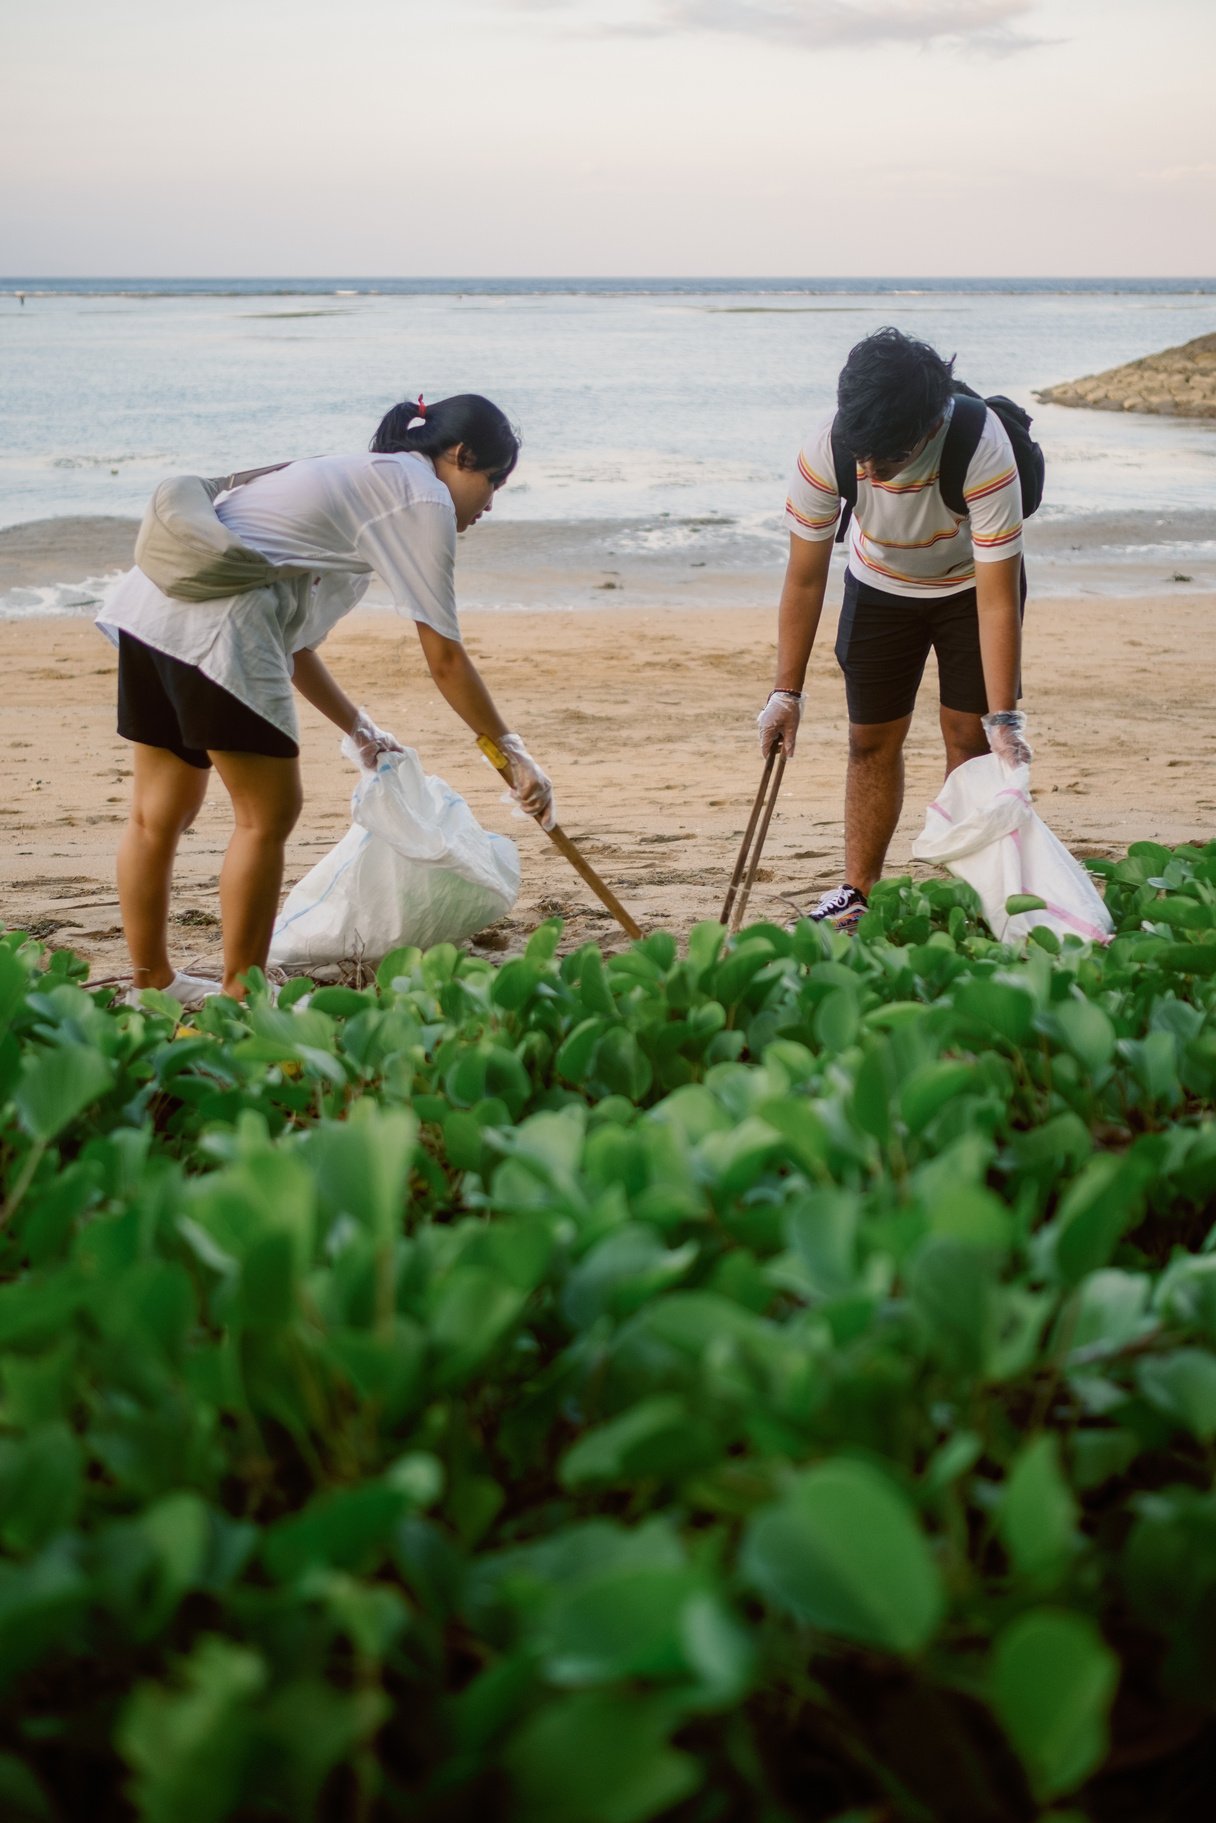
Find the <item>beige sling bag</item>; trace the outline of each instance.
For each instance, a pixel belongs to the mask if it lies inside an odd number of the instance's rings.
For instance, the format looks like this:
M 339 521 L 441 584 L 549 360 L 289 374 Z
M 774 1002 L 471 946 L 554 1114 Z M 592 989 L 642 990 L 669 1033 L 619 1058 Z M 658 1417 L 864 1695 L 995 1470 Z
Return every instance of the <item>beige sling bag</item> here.
M 144 516 L 135 544 L 135 563 L 163 593 L 175 599 L 196 602 L 228 597 L 308 573 L 308 568 L 276 564 L 232 536 L 213 509 L 217 496 L 290 464 L 280 463 L 215 479 L 186 476 L 172 477 L 157 486 Z

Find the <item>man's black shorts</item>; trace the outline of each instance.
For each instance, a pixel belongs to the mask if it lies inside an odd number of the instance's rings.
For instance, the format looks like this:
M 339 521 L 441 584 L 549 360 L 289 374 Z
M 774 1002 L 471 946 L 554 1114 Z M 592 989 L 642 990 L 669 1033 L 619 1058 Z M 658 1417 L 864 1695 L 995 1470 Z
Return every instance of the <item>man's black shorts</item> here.
M 975 588 L 947 597 L 919 600 L 879 590 L 847 573 L 835 649 L 845 679 L 849 721 L 857 725 L 894 721 L 911 715 L 930 649 L 936 651 L 941 706 L 964 713 L 984 714 L 987 704 L 980 650 Z M 1023 569 L 1021 591 L 1024 610 L 1025 574 Z
M 127 632 L 119 630 L 118 733 L 123 738 L 170 751 L 191 766 L 204 770 L 212 765 L 207 751 L 240 752 L 283 758 L 298 758 L 298 744 L 206 676 L 197 668 L 148 646 Z

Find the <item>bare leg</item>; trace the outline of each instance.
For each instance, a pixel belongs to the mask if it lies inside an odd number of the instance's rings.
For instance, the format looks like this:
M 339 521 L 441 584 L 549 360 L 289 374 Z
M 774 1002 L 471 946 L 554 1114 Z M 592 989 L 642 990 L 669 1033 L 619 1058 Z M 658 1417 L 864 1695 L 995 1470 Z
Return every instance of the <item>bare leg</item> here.
M 133 795 L 129 819 L 118 848 L 117 879 L 123 925 L 133 967 L 135 988 L 164 988 L 175 975 L 167 952 L 167 920 L 173 864 L 180 835 L 194 822 L 206 794 L 209 772 L 190 765 L 166 749 L 133 742 Z
M 943 704 L 940 708 L 940 723 L 946 754 L 946 776 L 968 760 L 985 755 L 990 751 L 980 715 L 947 709 Z
M 224 949 L 224 992 L 240 999 L 244 993 L 240 978 L 248 969 L 266 964 L 282 881 L 285 844 L 300 814 L 302 793 L 298 760 L 245 753 L 215 751 L 209 754 L 232 802 L 235 826 L 225 856 L 219 883 Z
M 910 715 L 895 721 L 876 724 L 850 724 L 845 810 L 845 865 L 847 882 L 866 894 L 881 875 L 886 853 L 902 809 L 904 786 L 903 745 L 912 719 Z

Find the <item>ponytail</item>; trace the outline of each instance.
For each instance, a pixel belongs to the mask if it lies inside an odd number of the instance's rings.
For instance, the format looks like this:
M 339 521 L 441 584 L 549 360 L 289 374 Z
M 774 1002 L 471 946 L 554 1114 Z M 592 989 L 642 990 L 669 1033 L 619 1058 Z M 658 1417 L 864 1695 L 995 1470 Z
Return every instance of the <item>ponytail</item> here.
M 472 459 L 472 467 L 489 475 L 496 487 L 507 479 L 517 462 L 521 440 L 503 412 L 489 400 L 477 394 L 461 394 L 430 404 L 406 401 L 395 405 L 385 414 L 369 446 L 373 453 L 413 452 L 433 459 L 459 445 L 464 445 Z

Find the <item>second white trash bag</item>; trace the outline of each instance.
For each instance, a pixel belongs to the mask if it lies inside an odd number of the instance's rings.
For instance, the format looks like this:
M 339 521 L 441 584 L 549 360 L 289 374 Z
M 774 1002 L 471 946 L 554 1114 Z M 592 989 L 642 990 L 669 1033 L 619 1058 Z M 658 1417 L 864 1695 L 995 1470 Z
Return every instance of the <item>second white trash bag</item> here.
M 1008 770 L 994 754 L 967 761 L 950 774 L 927 813 L 926 827 L 913 843 L 912 854 L 919 860 L 940 862 L 971 885 L 979 895 L 987 922 L 998 940 L 1023 941 L 1034 926 L 1047 925 L 1061 937 L 1068 934 L 1105 943 L 1113 933 L 1112 921 L 1089 875 L 1034 811 L 1030 795 L 1028 766 Z M 1045 902 L 1045 909 L 1008 915 L 1005 901 L 1018 894 L 1034 895 Z
M 440 777 L 425 774 L 417 752 L 382 753 L 374 772 L 362 771 L 352 797 L 353 826 L 345 836 L 290 892 L 274 929 L 269 961 L 284 967 L 317 966 L 362 956 L 374 963 L 399 946 L 459 942 L 505 914 L 514 905 L 520 885 L 520 861 L 515 842 L 481 828 L 466 802 Z M 358 765 L 358 752 L 348 737 L 342 744 L 342 753 Z

